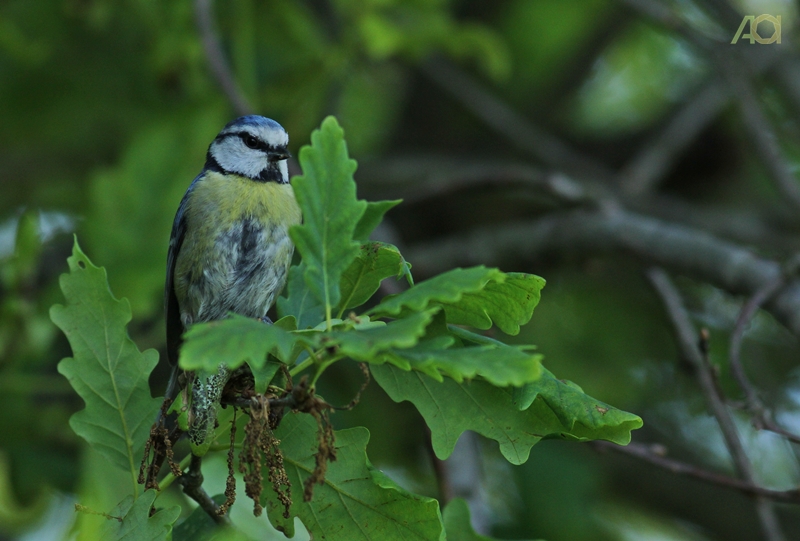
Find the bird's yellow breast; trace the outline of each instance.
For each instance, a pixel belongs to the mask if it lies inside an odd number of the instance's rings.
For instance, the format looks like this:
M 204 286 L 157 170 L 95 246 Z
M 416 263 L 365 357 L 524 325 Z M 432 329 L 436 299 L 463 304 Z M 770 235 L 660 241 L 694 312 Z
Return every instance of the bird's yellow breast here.
M 193 321 L 220 319 L 230 311 L 254 317 L 263 317 L 284 285 L 293 251 L 288 229 L 301 221 L 301 213 L 290 185 L 273 182 L 259 182 L 235 175 L 208 172 L 194 184 L 187 200 L 184 215 L 186 231 L 175 263 L 174 288 L 184 326 Z
M 253 218 L 266 225 L 279 225 L 287 227 L 300 223 L 301 213 L 296 201 L 292 187 L 288 184 L 282 184 L 275 182 L 259 182 L 240 176 L 209 171 L 196 185 L 188 203 L 187 216 L 194 221 L 199 221 L 195 225 L 201 229 L 209 226 L 215 229 L 223 229 L 244 218 Z M 213 239 L 213 234 L 203 237 Z

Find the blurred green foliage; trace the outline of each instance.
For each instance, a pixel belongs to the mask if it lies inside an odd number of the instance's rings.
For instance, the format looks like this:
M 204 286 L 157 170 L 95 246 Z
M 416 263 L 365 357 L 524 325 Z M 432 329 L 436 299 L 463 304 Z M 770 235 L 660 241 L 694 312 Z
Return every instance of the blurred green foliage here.
M 47 317 L 47 308 L 58 300 L 57 282 L 76 231 L 92 261 L 107 268 L 113 292 L 130 300 L 134 318 L 130 331 L 139 348 L 163 347 L 162 292 L 169 227 L 182 194 L 202 166 L 206 147 L 222 125 L 235 115 L 210 73 L 190 1 L 104 0 L 6 0 L 0 6 L 0 410 L 0 538 L 35 530 L 59 502 L 54 491 L 103 512 L 122 499 L 129 484 L 82 444 L 68 427 L 68 417 L 83 406 L 54 367 L 71 350 Z M 469 159 L 529 160 L 427 80 L 417 67 L 435 54 L 457 62 L 518 111 L 562 134 L 573 134 L 582 149 L 618 166 L 710 76 L 707 59 L 687 42 L 612 0 L 509 0 L 505 2 L 441 0 L 218 0 L 213 6 L 219 36 L 237 82 L 258 113 L 275 118 L 288 129 L 294 154 L 325 115 L 336 114 L 345 129 L 351 154 L 369 166 L 355 175 L 360 187 L 390 198 L 418 195 L 418 182 L 386 192 L 379 166 L 392 157 L 446 156 L 456 163 Z M 674 456 L 723 469 L 730 465 L 690 374 L 676 360 L 676 350 L 660 305 L 633 260 L 623 256 L 600 259 L 541 258 L 532 263 L 524 254 L 506 254 L 505 270 L 532 272 L 547 278 L 548 285 L 533 321 L 520 332 L 519 342 L 538 343 L 548 369 L 580 384 L 587 393 L 646 418 L 643 441 L 665 441 Z M 751 503 L 743 496 L 682 480 L 621 458 L 598 455 L 574 444 L 547 441 L 536 447 L 525 465 L 498 466 L 497 450 L 485 445 L 480 467 L 514 483 L 486 484 L 487 501 L 513 502 L 485 523 L 494 536 L 557 540 L 686 539 L 750 540 L 760 535 Z M 716 210 L 722 205 L 751 212 L 776 196 L 735 111 L 726 110 L 702 135 L 664 183 L 664 192 Z M 543 216 L 555 203 L 523 188 L 484 188 L 445 192 L 389 212 L 390 242 L 410 244 L 483 224 Z M 363 398 L 374 406 L 334 415 L 338 427 L 371 426 L 370 457 L 380 467 L 399 474 L 408 489 L 436 496 L 422 420 L 409 403 L 395 404 L 373 384 Z M 773 400 L 778 418 L 798 432 L 797 339 L 765 315 L 750 325 L 744 350 L 752 380 Z M 698 323 L 711 328 L 711 360 L 720 367 L 722 387 L 738 399 L 726 362 L 727 342 L 740 302 L 723 292 L 685 280 L 680 283 Z M 781 89 L 766 84 L 757 90 L 794 164 L 798 154 L 796 108 Z M 756 442 L 770 447 L 761 465 L 766 483 L 797 478 L 796 459 L 783 441 Z M 667 3 L 710 33 L 728 34 L 705 1 Z M 345 405 L 363 382 L 358 371 L 334 366 L 338 384 L 320 390 L 328 399 Z M 788 2 L 739 2 L 754 13 L 783 10 L 784 38 L 789 42 L 797 11 Z M 81 539 L 97 540 L 98 517 L 67 513 L 81 525 Z M 780 510 L 789 536 L 800 536 L 796 510 Z M 694 534 L 675 526 L 677 522 L 696 524 Z M 156 371 L 154 395 L 164 387 Z

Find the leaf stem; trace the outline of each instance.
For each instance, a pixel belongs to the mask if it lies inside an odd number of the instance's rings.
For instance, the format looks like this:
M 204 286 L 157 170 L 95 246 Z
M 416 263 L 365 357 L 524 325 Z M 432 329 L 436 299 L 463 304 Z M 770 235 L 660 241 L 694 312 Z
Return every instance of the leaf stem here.
M 164 478 L 159 484 L 159 493 L 163 493 L 177 478 L 174 474 L 170 472 Z M 191 458 L 191 453 L 181 460 L 179 464 L 179 469 L 182 471 L 186 469 L 189 465 Z
M 332 329 L 332 319 L 331 306 L 329 302 L 326 302 L 325 308 L 326 310 L 326 329 L 329 333 Z
M 314 364 L 315 360 L 313 356 L 311 356 L 295 366 L 289 372 L 291 376 L 295 376 L 313 364 Z

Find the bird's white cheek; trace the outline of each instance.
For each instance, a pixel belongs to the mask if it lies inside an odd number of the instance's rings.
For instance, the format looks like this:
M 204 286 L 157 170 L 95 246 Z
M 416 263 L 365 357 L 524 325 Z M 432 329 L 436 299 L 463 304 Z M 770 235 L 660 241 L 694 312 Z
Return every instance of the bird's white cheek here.
M 223 170 L 243 175 L 254 178 L 266 167 L 268 162 L 266 156 L 261 152 L 244 147 L 242 143 L 237 139 L 233 138 L 228 138 L 215 145 L 212 149 L 212 155 Z

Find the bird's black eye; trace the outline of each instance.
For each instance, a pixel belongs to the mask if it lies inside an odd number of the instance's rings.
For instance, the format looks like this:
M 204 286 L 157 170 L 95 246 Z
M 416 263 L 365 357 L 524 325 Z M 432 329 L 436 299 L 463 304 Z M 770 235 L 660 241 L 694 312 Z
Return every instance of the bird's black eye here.
M 259 144 L 259 142 L 257 138 L 251 135 L 246 135 L 244 138 L 245 145 L 250 148 L 254 149 L 258 148 Z

